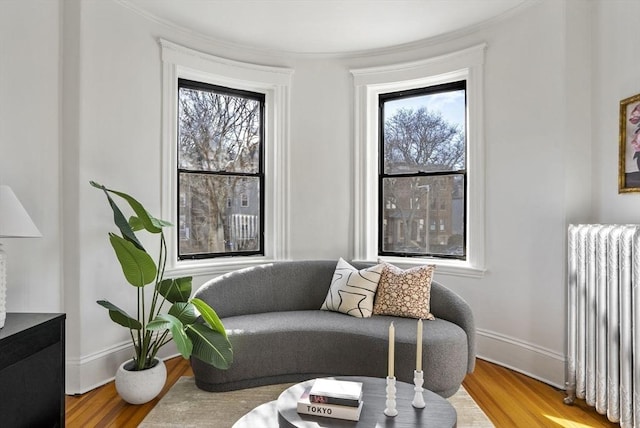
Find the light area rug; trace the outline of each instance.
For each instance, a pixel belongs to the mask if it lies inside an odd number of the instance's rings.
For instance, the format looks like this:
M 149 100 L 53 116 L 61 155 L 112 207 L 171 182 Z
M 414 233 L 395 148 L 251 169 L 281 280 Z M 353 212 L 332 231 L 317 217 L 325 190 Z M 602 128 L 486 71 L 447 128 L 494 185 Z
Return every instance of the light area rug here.
M 200 428 L 204 427 L 219 428 L 231 428 L 235 422 L 245 414 L 261 404 L 277 399 L 281 392 L 293 385 L 293 383 L 265 386 L 241 390 L 218 393 L 203 391 L 197 388 L 193 377 L 181 377 L 145 418 L 139 427 L 144 428 Z M 458 392 L 448 399 L 457 411 L 458 417 L 457 428 L 489 428 L 494 426 L 462 386 Z M 273 428 L 271 427 L 254 427 L 258 428 Z

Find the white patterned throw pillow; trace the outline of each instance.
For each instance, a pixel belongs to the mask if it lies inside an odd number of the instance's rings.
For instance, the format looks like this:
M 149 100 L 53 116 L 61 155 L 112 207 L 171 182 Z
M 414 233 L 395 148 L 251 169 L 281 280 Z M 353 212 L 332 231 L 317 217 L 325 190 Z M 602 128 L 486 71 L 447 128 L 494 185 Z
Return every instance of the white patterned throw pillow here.
M 320 309 L 324 310 L 340 312 L 353 316 L 363 318 L 372 316 L 375 295 L 384 265 L 380 264 L 361 270 L 355 268 L 343 259 L 341 257 L 338 262 L 333 276 L 331 285 L 325 300 Z

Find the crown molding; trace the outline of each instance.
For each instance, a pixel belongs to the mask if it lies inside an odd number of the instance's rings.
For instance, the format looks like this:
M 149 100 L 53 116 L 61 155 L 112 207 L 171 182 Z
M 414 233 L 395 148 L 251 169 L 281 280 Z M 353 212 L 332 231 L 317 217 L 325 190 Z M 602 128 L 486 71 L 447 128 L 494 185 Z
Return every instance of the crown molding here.
M 112 0 L 116 3 L 150 21 L 172 29 L 190 37 L 234 52 L 239 51 L 268 58 L 297 59 L 339 59 L 373 57 L 422 49 L 449 42 L 485 29 L 522 13 L 533 6 L 539 4 L 543 0 L 527 0 L 501 14 L 473 25 L 439 35 L 403 44 L 370 49 L 347 51 L 310 52 L 282 50 L 267 48 L 262 48 L 242 43 L 236 43 L 223 39 L 203 34 L 155 15 L 139 7 L 128 0 Z

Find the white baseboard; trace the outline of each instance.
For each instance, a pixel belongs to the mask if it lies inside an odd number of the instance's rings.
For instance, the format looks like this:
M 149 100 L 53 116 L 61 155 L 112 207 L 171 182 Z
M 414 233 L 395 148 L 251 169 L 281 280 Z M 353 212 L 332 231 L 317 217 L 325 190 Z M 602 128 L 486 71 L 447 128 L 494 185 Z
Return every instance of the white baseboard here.
M 492 362 L 548 384 L 560 389 L 564 389 L 565 373 L 565 356 L 555 351 L 511 337 L 498 333 L 482 329 L 477 329 L 477 354 L 478 358 Z
M 77 359 L 71 358 L 66 359 L 65 393 L 69 395 L 82 394 L 101 386 L 113 380 L 118 367 L 125 361 L 131 359 L 134 354 L 133 348 L 129 340 L 106 349 Z M 178 355 L 177 349 L 172 341 L 159 351 L 158 357 L 164 360 Z

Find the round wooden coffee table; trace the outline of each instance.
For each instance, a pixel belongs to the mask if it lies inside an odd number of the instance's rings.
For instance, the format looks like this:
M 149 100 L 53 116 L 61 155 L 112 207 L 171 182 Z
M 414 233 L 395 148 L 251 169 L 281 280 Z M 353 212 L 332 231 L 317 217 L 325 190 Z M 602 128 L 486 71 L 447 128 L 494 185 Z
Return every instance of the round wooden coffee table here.
M 386 405 L 386 379 L 382 378 L 341 376 L 334 379 L 355 381 L 363 383 L 363 408 L 358 422 L 301 414 L 297 414 L 297 401 L 307 387 L 312 386 L 313 380 L 306 381 L 295 385 L 284 391 L 277 400 L 259 406 L 244 416 L 234 424 L 234 428 L 279 428 L 292 427 L 297 428 L 342 427 L 375 427 L 414 428 L 418 427 L 453 428 L 457 426 L 457 413 L 451 404 L 446 400 L 433 392 L 425 390 L 423 395 L 426 406 L 422 409 L 415 409 L 411 403 L 414 396 L 414 385 L 402 382 L 396 382 L 396 407 L 398 411 L 398 415 L 394 417 L 387 417 L 383 412 Z

